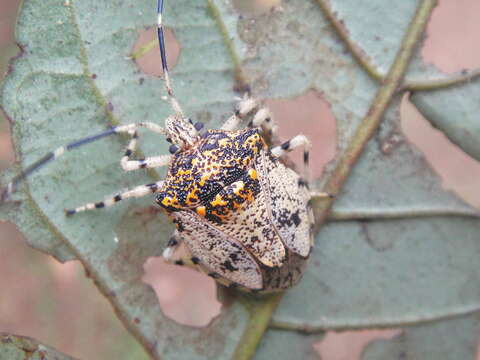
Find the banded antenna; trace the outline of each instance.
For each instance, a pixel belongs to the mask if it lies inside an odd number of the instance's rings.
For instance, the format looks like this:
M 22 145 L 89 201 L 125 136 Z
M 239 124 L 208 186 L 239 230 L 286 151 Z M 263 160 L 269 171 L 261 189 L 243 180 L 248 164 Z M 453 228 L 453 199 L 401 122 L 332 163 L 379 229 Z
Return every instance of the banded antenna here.
M 164 129 L 156 124 L 148 122 L 141 122 L 124 125 L 116 126 L 97 134 L 83 138 L 71 143 L 60 147 L 46 154 L 39 159 L 28 166 L 11 180 L 4 189 L 0 189 L 0 203 L 2 203 L 9 195 L 15 191 L 16 185 L 22 181 L 31 174 L 48 163 L 61 157 L 67 152 L 74 149 L 93 142 L 113 134 L 126 134 L 130 136 L 136 141 L 136 130 L 140 128 L 146 128 L 154 132 L 164 135 L 166 134 Z M 170 102 L 173 109 L 178 116 L 185 119 L 181 108 L 173 93 L 169 77 L 166 57 L 164 35 L 162 23 L 163 4 L 163 0 L 158 0 L 157 7 L 158 26 L 157 27 L 158 38 L 166 91 Z M 148 164 L 142 165 L 142 161 L 138 160 L 139 167 L 147 167 Z
M 158 0 L 157 5 L 157 30 L 159 45 L 160 54 L 162 65 L 162 69 L 164 77 L 166 91 L 170 102 L 174 111 L 183 118 L 183 112 L 179 104 L 174 95 L 169 76 L 168 70 L 168 66 L 166 56 L 165 44 L 163 26 L 162 22 L 163 6 L 163 0 Z

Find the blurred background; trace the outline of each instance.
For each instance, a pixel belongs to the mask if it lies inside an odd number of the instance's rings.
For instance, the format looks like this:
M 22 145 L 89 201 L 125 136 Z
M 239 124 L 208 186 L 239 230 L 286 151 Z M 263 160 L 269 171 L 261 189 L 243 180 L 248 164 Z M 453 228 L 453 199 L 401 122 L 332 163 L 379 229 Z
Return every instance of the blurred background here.
M 75 357 L 83 359 L 147 359 L 146 353 L 125 330 L 108 303 L 86 277 L 80 264 L 76 260 L 63 265 L 43 254 L 28 247 L 14 225 L 0 222 L 0 332 L 30 336 Z M 440 0 L 428 27 L 428 36 L 422 51 L 425 62 L 433 64 L 445 72 L 453 72 L 480 67 L 480 49 L 478 43 L 480 4 L 479 0 Z M 212 280 L 186 269 L 174 268 L 157 259 L 146 262 L 144 279 L 158 290 L 160 303 L 164 312 L 181 323 L 196 326 L 204 326 L 219 313 L 221 306 L 216 300 L 216 290 Z M 444 187 L 454 191 L 473 206 L 480 207 L 480 191 L 478 184 L 480 165 L 450 142 L 417 113 L 405 97 L 402 107 L 402 126 L 405 134 L 426 156 L 432 166 L 442 176 Z M 282 139 L 303 132 L 315 140 L 312 158 L 315 176 L 320 176 L 324 165 L 335 156 L 335 120 L 330 113 L 328 104 L 316 92 L 309 92 L 293 100 L 269 100 L 268 104 L 272 109 L 280 126 Z M 328 333 L 323 342 L 314 346 L 324 360 L 357 360 L 363 347 L 370 340 L 381 337 L 390 339 L 398 330 Z M 7 69 L 8 60 L 18 52 L 14 39 L 14 27 L 20 0 L 0 0 L 0 82 Z M 13 163 L 14 157 L 9 137 L 9 125 L 0 113 L 0 171 Z M 234 0 L 240 11 L 268 11 L 271 6 L 281 4 L 281 0 L 257 0 L 254 8 L 246 1 Z M 147 73 L 158 73 L 159 63 L 155 50 L 148 55 L 139 62 L 139 67 Z M 170 32 L 168 43 L 170 63 L 174 63 L 180 49 Z M 137 47 L 153 38 L 154 31 L 146 31 L 140 36 Z M 294 126 L 287 120 L 294 115 L 297 119 Z

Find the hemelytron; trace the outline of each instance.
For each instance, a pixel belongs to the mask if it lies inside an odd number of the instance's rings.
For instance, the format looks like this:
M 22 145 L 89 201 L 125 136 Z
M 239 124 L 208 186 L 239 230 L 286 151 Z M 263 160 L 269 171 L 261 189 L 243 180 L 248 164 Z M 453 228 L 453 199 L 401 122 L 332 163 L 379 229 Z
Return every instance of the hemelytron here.
M 165 87 L 173 114 L 166 118 L 164 126 L 149 122 L 141 122 L 113 127 L 103 132 L 63 146 L 47 154 L 15 176 L 2 193 L 2 200 L 15 190 L 17 184 L 45 164 L 62 156 L 70 150 L 114 134 L 125 134 L 131 137 L 119 164 L 126 171 L 169 166 L 165 180 L 139 186 L 101 201 L 89 203 L 66 211 L 66 215 L 70 216 L 84 211 L 105 208 L 126 199 L 155 194 L 155 200 L 175 223 L 176 228 L 163 254 L 166 260 L 172 263 L 194 267 L 215 278 L 219 283 L 249 291 L 269 292 L 283 290 L 295 284 L 300 278 L 313 244 L 313 215 L 309 205 L 308 169 L 310 143 L 305 136 L 299 135 L 270 149 L 265 140 L 265 135 L 274 136 L 277 129 L 270 111 L 257 100 L 248 96 L 242 98 L 232 114 L 219 130 L 206 130 L 201 122 L 194 122 L 185 115 L 173 92 L 166 59 L 162 22 L 163 0 L 159 0 L 157 29 Z M 170 154 L 134 159 L 139 132 L 143 128 L 163 136 L 171 143 L 169 150 Z M 304 172 L 301 176 L 281 163 L 278 158 L 298 147 L 304 148 Z M 240 121 L 249 119 L 247 128 L 239 130 Z

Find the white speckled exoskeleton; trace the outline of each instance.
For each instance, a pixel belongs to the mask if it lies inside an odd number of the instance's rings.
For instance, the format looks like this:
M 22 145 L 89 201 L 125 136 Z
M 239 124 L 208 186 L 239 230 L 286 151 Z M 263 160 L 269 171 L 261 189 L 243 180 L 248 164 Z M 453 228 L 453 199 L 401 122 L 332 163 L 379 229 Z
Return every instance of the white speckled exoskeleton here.
M 3 200 L 13 191 L 17 183 L 48 162 L 61 156 L 67 151 L 113 134 L 128 134 L 131 138 L 120 163 L 125 171 L 159 167 L 168 165 L 168 172 L 165 180 L 136 187 L 100 202 L 91 203 L 66 211 L 66 215 L 72 215 L 83 211 L 104 208 L 130 197 L 140 197 L 154 193 L 157 204 L 161 206 L 177 226 L 163 254 L 166 260 L 173 263 L 196 267 L 222 284 L 237 287 L 242 290 L 266 293 L 285 289 L 295 284 L 300 278 L 312 247 L 313 239 L 312 229 L 313 215 L 309 205 L 310 195 L 308 187 L 308 163 L 310 143 L 304 135 L 298 135 L 276 147 L 268 148 L 263 134 L 275 135 L 276 128 L 269 110 L 258 101 L 248 96 L 243 97 L 232 115 L 219 130 L 204 130 L 202 123 L 193 121 L 186 117 L 173 93 L 167 66 L 162 23 L 163 0 L 158 0 L 158 36 L 166 91 L 174 113 L 165 120 L 165 128 L 150 122 L 133 123 L 114 127 L 102 133 L 88 137 L 59 148 L 43 157 L 26 168 L 9 183 L 2 195 Z M 170 143 L 170 155 L 160 155 L 139 160 L 132 158 L 137 145 L 138 131 L 141 127 L 165 136 Z M 279 162 L 279 157 L 301 145 L 304 150 L 304 173 L 302 177 Z M 250 119 L 247 129 L 236 130 L 241 121 L 246 118 Z

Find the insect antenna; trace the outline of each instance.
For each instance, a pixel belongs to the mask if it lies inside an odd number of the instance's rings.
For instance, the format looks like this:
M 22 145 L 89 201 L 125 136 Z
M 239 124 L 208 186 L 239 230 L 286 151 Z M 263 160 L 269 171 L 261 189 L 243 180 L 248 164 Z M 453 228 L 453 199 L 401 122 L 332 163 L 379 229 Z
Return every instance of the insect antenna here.
M 58 148 L 57 149 L 46 154 L 42 157 L 28 166 L 19 174 L 15 176 L 3 190 L 0 195 L 0 203 L 5 200 L 8 195 L 15 191 L 15 186 L 29 175 L 49 162 L 54 160 L 60 157 L 67 151 L 78 147 L 95 141 L 102 138 L 118 132 L 116 128 L 112 128 L 103 132 L 102 132 L 95 135 L 89 136 L 66 145 Z
M 157 5 L 157 30 L 159 45 L 160 54 L 162 65 L 162 69 L 164 77 L 164 82 L 168 97 L 174 111 L 183 117 L 183 112 L 177 100 L 174 95 L 168 71 L 168 66 L 166 56 L 165 43 L 163 26 L 162 22 L 163 6 L 163 0 L 158 0 Z
M 68 144 L 60 147 L 53 151 L 46 154 L 42 157 L 28 166 L 24 169 L 10 181 L 4 189 L 0 189 L 0 203 L 4 201 L 9 195 L 15 191 L 15 186 L 34 172 L 48 163 L 61 157 L 65 152 L 114 134 L 122 133 L 131 136 L 136 133 L 136 130 L 141 127 L 146 128 L 156 133 L 166 135 L 165 129 L 153 123 L 145 122 L 140 123 L 135 123 L 113 127 L 103 132 L 83 138 Z M 162 23 L 163 4 L 163 0 L 158 0 L 157 6 L 158 24 L 157 28 L 159 45 L 166 90 L 172 107 L 176 114 L 184 118 L 182 110 L 174 95 L 168 73 L 168 67 L 166 57 L 164 35 Z

